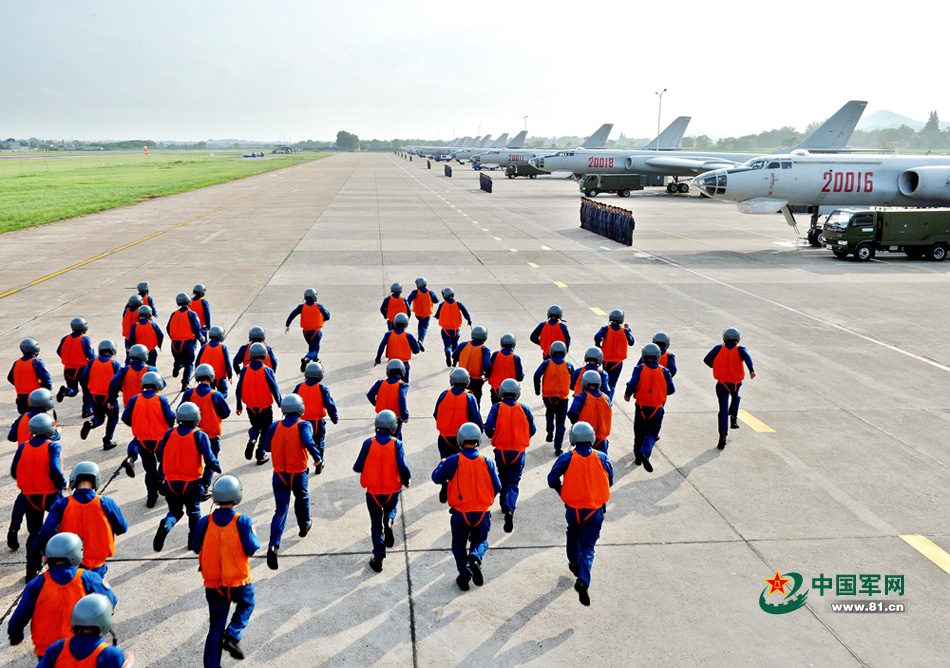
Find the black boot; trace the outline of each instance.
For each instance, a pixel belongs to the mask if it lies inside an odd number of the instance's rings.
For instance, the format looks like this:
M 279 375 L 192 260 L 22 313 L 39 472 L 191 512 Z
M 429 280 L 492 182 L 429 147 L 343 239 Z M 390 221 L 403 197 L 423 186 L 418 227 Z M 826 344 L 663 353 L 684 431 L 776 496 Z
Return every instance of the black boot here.
M 446 352 L 445 354 L 446 366 L 448 367 L 452 367 L 452 357 L 450 353 Z
M 719 450 L 723 450 L 725 448 L 726 444 L 726 433 L 725 432 L 721 433 L 720 432 L 719 440 L 717 446 Z
M 277 552 L 278 552 L 278 547 L 271 544 L 268 549 L 266 557 L 266 561 L 268 566 L 271 570 L 276 570 L 279 568 Z
M 730 428 L 733 429 L 738 429 L 739 427 L 738 420 L 736 416 L 731 416 Z
M 480 566 L 480 562 L 474 555 L 470 555 L 468 559 L 469 567 L 471 574 L 472 581 L 475 585 L 481 587 L 484 583 L 484 578 Z
M 383 569 L 383 557 L 373 556 L 368 563 L 368 564 L 373 571 L 377 573 L 381 572 Z
M 20 545 L 18 538 L 18 531 L 11 527 L 8 529 L 7 540 L 7 544 L 9 549 L 13 551 L 17 551 Z
M 578 579 L 577 579 L 574 586 L 575 591 L 577 591 L 579 600 L 582 605 L 586 606 L 590 606 L 591 603 L 588 591 L 588 586 Z
M 134 466 L 131 460 L 127 456 L 121 464 L 121 467 L 130 478 L 135 478 L 135 473 Z
M 440 489 L 439 500 L 443 504 L 447 503 L 447 484 L 443 484 Z
M 237 660 L 244 660 L 245 655 L 237 640 L 224 635 L 222 642 L 222 649 L 228 652 L 231 656 L 233 658 Z

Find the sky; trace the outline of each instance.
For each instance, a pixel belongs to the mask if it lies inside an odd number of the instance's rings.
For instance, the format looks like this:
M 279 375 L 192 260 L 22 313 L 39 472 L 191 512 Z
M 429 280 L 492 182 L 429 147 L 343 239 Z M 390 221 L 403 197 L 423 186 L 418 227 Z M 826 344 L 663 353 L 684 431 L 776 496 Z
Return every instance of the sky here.
M 603 122 L 615 123 L 612 136 L 651 137 L 677 115 L 693 117 L 686 135 L 737 136 L 790 125 L 802 131 L 811 121 L 823 121 L 849 99 L 868 100 L 867 114 L 883 108 L 925 122 L 932 109 L 950 121 L 950 88 L 943 84 L 946 9 L 942 3 L 923 0 L 902 14 L 894 3 L 728 1 L 724 2 L 538 1 L 355 0 L 350 2 L 315 0 L 165 0 L 153 3 L 101 0 L 0 3 L 0 136 L 21 138 L 197 140 L 231 138 L 275 141 L 332 140 L 341 129 L 366 139 L 427 138 L 447 140 L 466 135 L 516 133 L 526 126 L 532 136 L 590 135 Z

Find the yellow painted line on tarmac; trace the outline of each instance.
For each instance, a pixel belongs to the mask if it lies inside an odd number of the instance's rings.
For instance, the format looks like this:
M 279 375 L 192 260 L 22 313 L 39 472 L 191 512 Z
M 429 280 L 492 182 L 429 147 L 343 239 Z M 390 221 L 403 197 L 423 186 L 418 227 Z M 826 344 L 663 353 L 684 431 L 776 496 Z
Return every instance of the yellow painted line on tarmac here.
M 918 534 L 907 534 L 898 536 L 912 547 L 925 556 L 945 572 L 950 574 L 950 555 L 945 551 L 926 537 Z
M 247 196 L 198 215 L 176 224 L 106 252 L 100 254 L 57 271 L 0 294 L 0 299 L 17 293 L 25 289 L 59 276 L 71 271 L 139 244 L 223 210 L 281 186 L 300 177 L 295 177 Z
M 494 237 L 495 240 L 503 240 L 499 237 Z
M 564 283 L 559 281 L 555 281 L 553 282 L 556 287 L 563 288 L 567 288 L 568 286 Z
M 766 424 L 743 409 L 739 409 L 737 417 L 740 420 L 750 428 L 759 433 L 775 433 L 775 430 L 770 427 Z
M 590 311 L 592 311 L 595 315 L 602 316 L 608 316 L 608 313 L 598 307 L 588 307 Z
M 517 249 L 513 248 L 509 248 L 509 251 L 515 253 L 519 252 L 518 251 Z
M 526 263 L 533 268 L 539 268 L 539 265 L 535 263 L 531 262 Z
M 487 228 L 483 228 L 482 227 L 483 231 L 489 232 L 490 230 Z
M 468 214 L 466 214 L 462 213 L 462 214 L 464 217 L 468 217 Z

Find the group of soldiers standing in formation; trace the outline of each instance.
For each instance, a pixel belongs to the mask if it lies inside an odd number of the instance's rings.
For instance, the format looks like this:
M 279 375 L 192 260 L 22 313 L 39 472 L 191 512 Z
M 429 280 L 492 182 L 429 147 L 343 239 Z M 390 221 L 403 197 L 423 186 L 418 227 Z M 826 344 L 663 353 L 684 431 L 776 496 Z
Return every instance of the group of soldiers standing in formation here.
M 635 221 L 631 211 L 583 197 L 581 197 L 580 218 L 581 228 L 611 239 L 628 246 L 632 246 Z
M 192 298 L 181 292 L 164 331 L 155 323 L 156 309 L 145 282 L 124 308 L 122 322 L 127 361 L 119 363 L 116 343 L 104 339 L 93 352 L 85 319 L 77 316 L 56 350 L 65 371 L 55 402 L 82 395 L 81 440 L 104 424 L 103 449 L 112 450 L 119 416 L 133 434 L 120 469 L 135 478 L 135 461 L 142 459 L 148 509 L 163 496 L 169 510 L 156 529 L 152 549 L 161 551 L 173 526 L 188 515 L 187 548 L 198 554 L 211 619 L 204 652 L 204 666 L 219 668 L 223 650 L 242 660 L 241 637 L 255 606 L 249 559 L 261 547 L 250 517 L 235 511 L 243 496 L 239 479 L 223 473 L 219 459 L 222 422 L 231 415 L 226 395 L 236 375 L 235 414 L 247 412 L 250 424 L 244 456 L 260 465 L 272 462 L 275 506 L 265 561 L 275 571 L 292 496 L 300 538 L 312 529 L 308 487 L 311 458 L 316 476 L 324 471 L 326 422 L 338 423 L 337 407 L 325 383 L 319 356 L 324 325 L 332 317 L 311 288 L 285 321 L 285 333 L 297 318 L 309 351 L 299 360 L 304 379 L 283 397 L 274 376 L 278 361 L 262 327 L 253 327 L 233 359 L 224 343 L 225 330 L 213 325 L 204 285 L 195 285 Z M 364 440 L 353 467 L 366 491 L 372 547 L 369 568 L 380 573 L 388 549 L 395 545 L 394 524 L 401 489 L 412 484 L 402 441 L 402 424 L 408 421 L 410 360 L 422 352 L 431 317 L 439 323 L 449 382 L 433 409 L 440 461 L 430 475 L 448 506 L 458 588 L 481 586 L 493 501 L 498 495 L 506 533 L 512 532 L 527 448 L 537 428 L 530 408 L 521 401 L 524 370 L 514 334 L 503 334 L 498 352 L 487 349 L 488 330 L 474 325 L 468 311 L 447 286 L 438 298 L 421 277 L 407 299 L 396 282 L 379 309 L 387 324 L 374 363 L 386 362 L 386 373 L 366 394 L 376 410 L 373 436 Z M 19 549 L 18 533 L 25 516 L 27 585 L 7 628 L 12 645 L 20 643 L 28 622 L 40 666 L 94 666 L 117 668 L 133 661 L 101 637 L 110 630 L 116 597 L 104 579 L 117 537 L 129 528 L 116 502 L 99 494 L 100 470 L 93 461 L 75 464 L 68 479 L 69 497 L 49 372 L 39 358 L 39 343 L 28 337 L 8 377 L 16 389 L 19 414 L 7 437 L 18 445 L 10 471 L 19 488 L 7 537 L 10 550 Z M 546 438 L 558 456 L 546 480 L 566 506 L 568 564 L 580 603 L 590 605 L 590 572 L 614 476 L 608 453 L 613 397 L 634 338 L 621 310 L 613 310 L 577 369 L 566 359 L 572 338 L 559 306 L 552 306 L 530 336 L 544 357 L 533 375 L 533 388 L 544 402 Z M 636 463 L 652 473 L 651 459 L 677 369 L 668 335 L 659 331 L 645 347 L 622 393 L 625 401 L 635 400 L 634 449 Z M 719 402 L 719 449 L 725 448 L 727 430 L 737 427 L 738 392 L 747 366 L 753 378 L 752 363 L 734 328 L 704 359 L 713 370 Z M 166 334 L 171 340 L 174 377 L 181 377 L 181 401 L 175 410 L 162 393 L 166 383 L 155 365 Z M 487 382 L 492 406 L 483 422 L 480 403 Z M 211 498 L 218 508 L 201 517 L 200 502 Z M 478 450 L 485 438 L 495 447 L 491 460 Z M 470 341 L 460 341 L 463 322 L 471 328 Z M 408 331 L 411 314 L 418 322 L 415 336 Z M 275 404 L 283 416 L 274 421 Z

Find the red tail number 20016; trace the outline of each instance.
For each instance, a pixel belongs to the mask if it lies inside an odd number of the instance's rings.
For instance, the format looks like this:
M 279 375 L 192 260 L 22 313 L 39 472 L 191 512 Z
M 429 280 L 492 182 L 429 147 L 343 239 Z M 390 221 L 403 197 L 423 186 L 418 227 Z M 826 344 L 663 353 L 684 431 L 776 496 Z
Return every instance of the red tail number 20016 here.
M 873 192 L 873 172 L 847 172 L 827 171 L 823 173 L 824 184 L 821 190 L 822 193 L 836 192 Z

